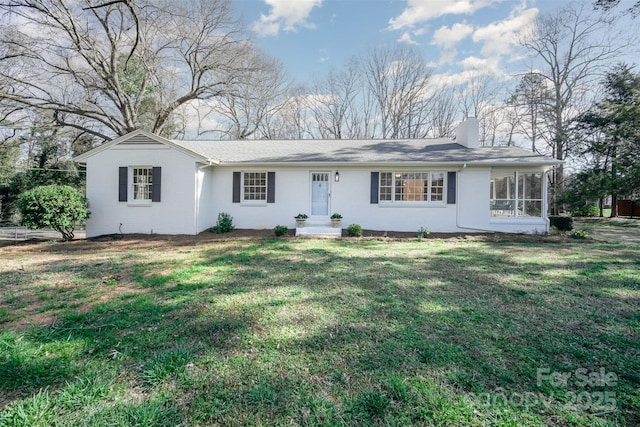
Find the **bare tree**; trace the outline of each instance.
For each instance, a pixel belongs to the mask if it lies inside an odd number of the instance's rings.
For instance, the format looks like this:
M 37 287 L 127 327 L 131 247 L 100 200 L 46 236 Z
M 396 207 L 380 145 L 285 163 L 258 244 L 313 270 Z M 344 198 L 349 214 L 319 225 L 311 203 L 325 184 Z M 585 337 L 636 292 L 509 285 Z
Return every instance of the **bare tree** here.
M 521 126 L 522 118 L 522 114 L 521 110 L 517 105 L 513 105 L 508 99 L 503 108 L 506 145 L 511 146 L 515 145 L 514 142 L 514 136 L 517 134 L 518 130 Z
M 550 111 L 552 107 L 553 101 L 552 92 L 548 86 L 549 81 L 537 73 L 530 72 L 523 75 L 518 84 L 513 90 L 508 98 L 507 103 L 515 110 L 514 113 L 520 118 L 518 128 L 531 142 L 531 146 L 532 152 L 539 152 L 537 142 L 541 137 L 550 147 L 554 147 L 552 141 L 549 137 L 548 120 Z
M 477 70 L 472 73 L 469 79 L 463 84 L 458 86 L 456 89 L 459 108 L 464 118 L 471 117 L 475 117 L 479 119 L 480 133 L 480 141 L 482 145 L 495 145 L 499 126 L 501 125 L 500 116 L 500 107 L 497 102 L 498 96 L 501 91 L 496 82 L 494 77 L 487 71 L 483 70 Z
M 0 41 L 0 52 L 12 52 L 1 61 L 0 78 L 11 90 L 0 92 L 0 100 L 18 103 L 25 107 L 48 111 L 57 125 L 74 128 L 105 140 L 141 127 L 157 133 L 171 133 L 172 114 L 182 105 L 195 100 L 214 98 L 226 92 L 230 84 L 242 75 L 244 64 L 238 61 L 247 45 L 242 39 L 240 24 L 234 17 L 229 0 L 188 0 L 177 2 L 162 0 L 111 1 L 98 4 L 90 0 L 6 0 L 0 6 L 8 30 Z M 20 64 L 20 71 L 16 72 L 16 64 Z
M 474 71 L 471 76 L 464 84 L 457 87 L 457 97 L 460 110 L 464 118 L 473 117 L 481 119 L 484 115 L 484 109 L 494 102 L 497 97 L 497 92 L 494 80 L 488 72 L 484 71 Z
M 281 63 L 266 56 L 252 47 L 243 52 L 245 56 L 241 59 L 245 73 L 229 85 L 229 89 L 207 105 L 199 105 L 198 112 L 202 119 L 206 119 L 213 115 L 219 119 L 220 127 L 199 129 L 198 135 L 209 133 L 220 133 L 231 139 L 244 139 L 253 138 L 267 117 L 273 116 L 284 105 L 283 101 L 291 85 L 290 81 L 286 76 Z
M 449 87 L 441 87 L 436 93 L 434 97 L 434 104 L 430 121 L 431 121 L 431 136 L 437 138 L 449 136 L 453 132 L 457 112 L 453 88 Z
M 295 86 L 290 89 L 286 98 L 269 114 L 268 114 L 260 127 L 261 134 L 263 139 L 308 139 L 313 137 L 313 133 L 310 126 L 309 111 L 308 92 L 304 86 Z
M 432 73 L 419 52 L 411 47 L 401 45 L 396 47 L 381 46 L 372 50 L 362 61 L 363 74 L 366 87 L 376 104 L 380 125 L 380 130 L 382 138 L 399 138 L 422 137 L 426 135 L 429 115 L 433 106 L 429 84 Z
M 343 71 L 331 70 L 323 80 L 316 81 L 313 87 L 310 102 L 310 107 L 317 125 L 320 136 L 325 139 L 335 139 L 352 138 L 357 135 L 359 117 L 358 108 L 355 103 L 360 91 L 358 69 L 355 60 L 351 60 Z
M 621 2 L 621 0 L 596 0 L 594 3 L 594 7 L 604 9 L 602 10 L 608 11 L 617 7 Z M 623 2 L 626 8 L 622 13 L 629 14 L 635 18 L 640 14 L 640 1 L 633 2 Z
M 629 40 L 611 31 L 611 23 L 602 16 L 594 16 L 583 6 L 569 5 L 552 14 L 540 15 L 530 32 L 523 37 L 521 44 L 535 56 L 538 66 L 531 68 L 540 70 L 534 72 L 546 81 L 551 89 L 550 113 L 553 157 L 563 161 L 568 155 L 568 130 L 571 121 L 587 103 L 583 99 L 588 87 L 596 82 L 601 74 L 602 69 L 619 55 L 624 47 L 629 46 Z M 551 181 L 552 187 L 553 212 L 557 213 L 559 209 L 556 197 L 562 189 L 564 178 L 564 167 L 560 164 L 555 170 Z

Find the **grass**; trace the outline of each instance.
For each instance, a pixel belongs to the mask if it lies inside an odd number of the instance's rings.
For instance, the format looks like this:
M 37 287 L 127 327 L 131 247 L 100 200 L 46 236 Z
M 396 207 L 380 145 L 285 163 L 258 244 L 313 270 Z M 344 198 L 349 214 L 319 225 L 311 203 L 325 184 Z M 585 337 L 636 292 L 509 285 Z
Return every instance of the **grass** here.
M 557 425 L 594 426 L 639 425 L 640 421 L 640 244 L 536 237 L 528 239 L 432 239 L 395 241 L 282 239 L 234 240 L 187 245 L 172 242 L 54 243 L 0 248 L 0 426 L 87 425 L 419 425 L 520 426 Z

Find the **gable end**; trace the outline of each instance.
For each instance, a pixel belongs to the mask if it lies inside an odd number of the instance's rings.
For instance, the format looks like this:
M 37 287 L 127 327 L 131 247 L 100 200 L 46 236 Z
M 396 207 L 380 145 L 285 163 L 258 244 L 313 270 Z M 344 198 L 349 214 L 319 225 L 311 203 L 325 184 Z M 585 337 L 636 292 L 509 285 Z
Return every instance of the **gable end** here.
M 140 144 L 161 146 L 166 145 L 149 137 L 143 134 L 139 134 L 131 137 L 117 144 L 117 146 L 128 145 L 138 145 Z

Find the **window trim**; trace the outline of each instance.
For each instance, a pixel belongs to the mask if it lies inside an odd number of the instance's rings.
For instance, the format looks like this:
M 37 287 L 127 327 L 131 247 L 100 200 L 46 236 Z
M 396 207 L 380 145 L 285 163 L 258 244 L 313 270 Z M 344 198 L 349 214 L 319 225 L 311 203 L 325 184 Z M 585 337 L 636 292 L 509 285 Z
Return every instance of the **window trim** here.
M 422 170 L 380 170 L 378 176 L 377 185 L 378 183 L 378 202 L 379 206 L 414 207 L 447 207 L 448 183 L 448 172 L 445 170 L 439 170 L 424 169 Z M 427 200 L 396 200 L 396 179 L 400 177 L 404 174 L 410 174 L 413 173 L 428 174 L 428 183 Z M 435 174 L 442 174 L 443 187 L 437 186 L 442 189 L 440 194 L 441 200 L 432 200 L 433 180 Z M 389 179 L 384 174 L 391 174 L 391 185 L 383 185 L 382 179 Z M 390 200 L 385 200 L 385 197 L 389 196 L 388 191 L 390 191 Z M 385 192 L 384 198 L 383 191 Z
M 241 205 L 256 206 L 266 206 L 268 202 L 269 194 L 269 173 L 265 170 L 242 170 L 240 177 L 240 201 Z M 245 175 L 246 173 L 258 174 L 264 174 L 264 199 L 246 199 L 245 196 L 246 193 L 245 188 Z
M 127 200 L 128 205 L 135 206 L 151 206 L 153 202 L 153 165 L 130 165 L 128 168 L 128 172 L 127 181 L 128 179 L 127 191 L 128 195 Z M 148 175 L 151 179 L 150 189 L 148 190 L 150 198 L 146 199 L 136 199 L 135 197 L 136 193 L 135 188 L 136 185 L 134 181 L 134 169 L 148 169 L 149 173 Z

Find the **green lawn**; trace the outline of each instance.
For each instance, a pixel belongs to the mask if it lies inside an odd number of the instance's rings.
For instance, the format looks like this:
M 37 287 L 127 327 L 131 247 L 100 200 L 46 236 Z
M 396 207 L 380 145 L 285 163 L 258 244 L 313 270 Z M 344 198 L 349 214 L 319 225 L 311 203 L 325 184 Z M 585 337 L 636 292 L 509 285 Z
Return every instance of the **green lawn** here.
M 538 237 L 503 239 L 477 237 L 394 241 L 293 239 L 235 240 L 188 244 L 166 241 L 133 241 L 49 243 L 0 247 L 0 426 L 89 425 L 101 426 L 250 425 L 372 425 L 495 426 L 552 425 L 611 426 L 640 424 L 640 244 Z

